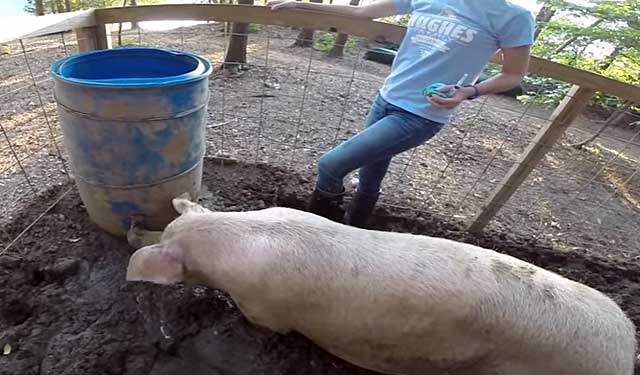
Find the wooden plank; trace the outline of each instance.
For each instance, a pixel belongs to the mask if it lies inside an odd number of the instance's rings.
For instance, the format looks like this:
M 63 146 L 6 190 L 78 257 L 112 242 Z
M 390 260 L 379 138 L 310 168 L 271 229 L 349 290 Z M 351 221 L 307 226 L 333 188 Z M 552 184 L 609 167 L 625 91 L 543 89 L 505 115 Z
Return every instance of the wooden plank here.
M 587 105 L 595 92 L 593 89 L 574 86 L 553 113 L 549 124 L 542 128 L 528 146 L 524 153 L 503 179 L 486 202 L 482 210 L 472 221 L 468 230 L 476 234 L 480 233 L 489 222 L 505 204 L 560 137 Z
M 96 21 L 102 23 L 110 23 L 152 20 L 206 20 L 236 22 L 243 22 L 291 27 L 310 28 L 317 30 L 338 32 L 374 40 L 400 43 L 404 36 L 406 28 L 380 22 L 333 15 L 322 12 L 299 10 L 295 11 L 285 10 L 274 12 L 264 6 L 253 6 L 218 4 L 193 4 L 189 5 L 174 4 L 170 5 L 154 5 L 134 7 L 96 9 Z M 530 73 L 557 79 L 562 81 L 608 93 L 636 103 L 640 103 L 640 87 L 634 86 L 569 66 L 532 56 L 529 69 Z M 492 60 L 497 63 L 502 62 L 499 53 Z
M 93 10 L 87 10 L 65 13 L 53 14 L 42 16 L 24 16 L 2 17 L 2 27 L 0 30 L 0 43 L 29 38 L 64 32 L 81 28 L 95 26 L 96 24 Z
M 100 23 L 110 23 L 161 20 L 203 20 L 254 23 L 259 24 L 306 28 L 325 31 L 342 32 L 347 34 L 371 39 L 399 43 L 404 36 L 405 31 L 404 27 L 350 17 L 338 16 L 316 11 L 299 11 L 283 10 L 275 12 L 264 6 L 235 5 L 223 4 L 192 4 L 188 5 L 176 4 L 154 5 L 132 7 L 108 8 L 96 10 L 96 20 Z
M 110 40 L 107 29 L 107 25 L 96 25 L 98 26 L 87 27 L 74 30 L 76 34 L 76 40 L 77 38 L 79 52 L 83 52 L 101 49 L 106 49 L 111 48 Z
M 106 25 L 101 23 L 96 25 L 96 31 L 97 49 L 108 49 L 112 48 L 111 29 L 111 25 Z
M 75 29 L 76 38 L 78 45 L 78 51 L 83 52 L 90 51 L 98 49 L 97 44 L 97 39 L 96 35 L 97 31 L 95 26 L 91 27 L 87 27 Z

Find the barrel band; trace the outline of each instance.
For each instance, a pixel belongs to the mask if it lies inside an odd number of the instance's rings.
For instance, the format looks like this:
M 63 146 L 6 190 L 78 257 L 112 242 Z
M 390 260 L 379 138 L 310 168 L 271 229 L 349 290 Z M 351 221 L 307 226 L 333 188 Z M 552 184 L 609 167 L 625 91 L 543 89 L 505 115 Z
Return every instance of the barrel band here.
M 209 92 L 207 95 L 207 99 L 201 104 L 195 107 L 185 111 L 179 112 L 170 116 L 164 117 L 151 117 L 136 119 L 112 119 L 100 117 L 96 117 L 95 115 L 79 111 L 71 108 L 65 105 L 60 101 L 59 101 L 54 92 L 54 97 L 57 105 L 61 107 L 68 112 L 75 114 L 81 117 L 87 118 L 95 121 L 112 122 L 123 122 L 127 123 L 136 122 L 163 121 L 185 117 L 191 114 L 201 110 L 207 106 L 209 102 L 210 96 Z
M 165 183 L 179 178 L 191 172 L 195 169 L 201 164 L 203 164 L 203 159 L 205 152 L 203 151 L 202 155 L 199 162 L 195 163 L 192 167 L 178 174 L 159 180 L 155 182 L 146 184 L 128 185 L 121 186 L 115 185 L 109 185 L 98 183 L 94 181 L 91 181 L 80 175 L 74 173 L 74 177 L 80 180 L 87 185 L 98 186 L 102 188 L 115 189 L 125 190 L 132 189 L 137 189 L 151 187 Z

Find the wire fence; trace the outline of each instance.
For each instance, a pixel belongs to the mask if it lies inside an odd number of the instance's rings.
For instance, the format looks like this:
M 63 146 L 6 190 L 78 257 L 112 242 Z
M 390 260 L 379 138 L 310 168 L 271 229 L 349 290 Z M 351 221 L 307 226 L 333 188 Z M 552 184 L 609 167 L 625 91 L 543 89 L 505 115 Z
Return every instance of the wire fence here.
M 298 31 L 282 27 L 252 25 L 247 50 L 247 65 L 232 71 L 216 70 L 210 79 L 210 98 L 207 128 L 207 155 L 253 162 L 269 163 L 313 176 L 318 158 L 325 152 L 361 129 L 369 107 L 389 71 L 389 66 L 362 58 L 375 44 L 353 37 L 346 44 L 343 58 L 329 58 L 323 48 L 329 34 L 315 32 L 315 48 L 292 48 Z M 580 147 L 573 145 L 597 132 L 603 121 L 585 116 L 580 116 L 560 141 L 553 145 L 545 158 L 490 224 L 489 228 L 548 240 L 560 248 L 631 258 L 640 257 L 640 126 L 610 126 L 594 141 Z M 480 212 L 489 196 L 519 159 L 538 131 L 550 122 L 553 109 L 519 102 L 506 96 L 488 96 L 463 104 L 452 122 L 427 144 L 395 157 L 383 185 L 382 203 L 401 209 L 430 212 L 453 220 L 468 221 Z M 2 227 L 16 218 L 33 199 L 46 199 L 50 205 L 68 192 L 72 181 L 68 158 L 64 149 L 48 68 L 54 60 L 78 51 L 74 34 L 66 33 L 9 43 L 8 52 L 0 56 L 0 158 L 0 210 L 4 211 Z M 155 46 L 192 51 L 208 59 L 216 66 L 223 64 L 225 47 L 232 36 L 224 23 L 209 23 L 162 32 L 140 29 L 122 31 L 122 46 Z M 17 234 L 4 232 L 0 246 L 6 254 Z M 345 181 L 353 187 L 357 180 L 357 171 Z M 20 229 L 20 236 L 32 222 L 26 222 Z M 626 107 L 627 117 L 633 119 L 634 113 Z M 542 94 L 541 87 L 532 94 Z
M 65 35 L 59 34 L 52 36 L 18 41 L 7 45 L 6 53 L 0 56 L 0 129 L 2 140 L 0 144 L 0 210 L 5 213 L 2 217 L 2 225 L 6 225 L 18 215 L 25 204 L 48 192 L 53 188 L 62 186 L 70 182 L 68 158 L 62 145 L 62 136 L 52 92 L 53 82 L 48 73 L 49 66 L 52 61 L 75 51 L 74 46 L 69 45 Z

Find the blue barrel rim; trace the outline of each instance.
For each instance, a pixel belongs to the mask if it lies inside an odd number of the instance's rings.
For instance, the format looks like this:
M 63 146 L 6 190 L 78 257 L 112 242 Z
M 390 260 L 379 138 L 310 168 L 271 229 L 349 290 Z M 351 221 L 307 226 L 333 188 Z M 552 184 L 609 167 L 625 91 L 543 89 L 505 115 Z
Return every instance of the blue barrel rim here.
M 111 88 L 153 88 L 188 83 L 201 80 L 207 78 L 211 73 L 213 69 L 210 63 L 205 59 L 193 53 L 188 52 L 156 47 L 124 47 L 126 48 L 104 49 L 79 53 L 65 57 L 56 61 L 51 65 L 50 72 L 55 79 L 68 83 L 85 86 Z M 74 63 L 81 59 L 85 59 L 89 57 L 109 54 L 112 55 L 139 53 L 149 53 L 147 52 L 168 54 L 166 56 L 185 57 L 196 60 L 197 64 L 196 68 L 183 74 L 149 78 L 135 78 L 103 79 L 99 80 L 91 79 L 68 77 L 61 74 L 61 70 L 68 64 Z

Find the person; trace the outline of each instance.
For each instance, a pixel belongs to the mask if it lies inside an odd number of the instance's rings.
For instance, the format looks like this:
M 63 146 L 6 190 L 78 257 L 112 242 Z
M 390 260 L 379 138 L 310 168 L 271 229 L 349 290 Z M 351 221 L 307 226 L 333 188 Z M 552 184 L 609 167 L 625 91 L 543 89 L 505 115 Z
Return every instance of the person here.
M 376 19 L 389 16 L 411 14 L 407 29 L 391 68 L 369 111 L 363 130 L 321 156 L 317 165 L 318 176 L 308 209 L 316 214 L 357 227 L 365 227 L 380 195 L 382 183 L 393 157 L 426 142 L 437 134 L 448 122 L 459 104 L 466 100 L 489 94 L 502 92 L 518 86 L 527 72 L 536 21 L 530 11 L 507 0 L 379 0 L 364 6 L 299 2 L 294 0 L 272 0 L 266 4 L 272 11 L 285 10 L 310 10 L 365 19 Z M 358 187 L 350 204 L 343 217 L 340 207 L 345 193 L 343 178 L 357 168 L 359 172 Z M 477 78 L 497 51 L 502 51 L 502 71 L 489 79 L 476 84 Z M 425 95 L 424 88 L 436 83 L 445 84 L 437 89 L 436 95 Z

